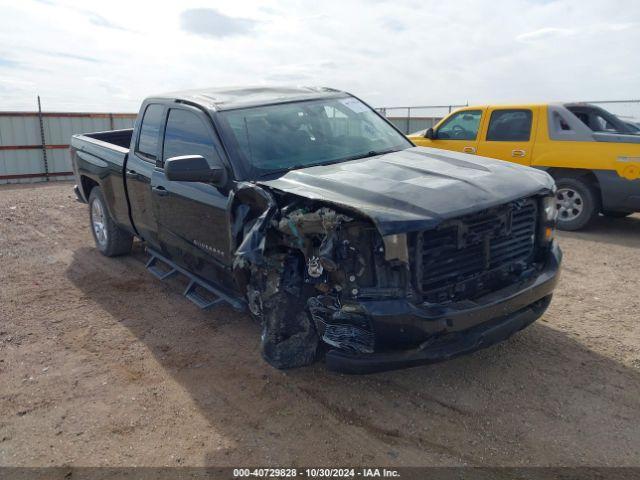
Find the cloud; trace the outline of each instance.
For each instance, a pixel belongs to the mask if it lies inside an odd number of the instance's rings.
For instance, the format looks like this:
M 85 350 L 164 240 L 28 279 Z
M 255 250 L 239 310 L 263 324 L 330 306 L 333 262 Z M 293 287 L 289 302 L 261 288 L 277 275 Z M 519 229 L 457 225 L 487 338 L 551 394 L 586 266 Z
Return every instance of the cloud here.
M 599 33 L 614 32 L 618 32 L 633 28 L 638 26 L 638 22 L 632 23 L 600 23 L 586 28 L 585 30 L 590 33 Z
M 637 0 L 492 0 L 492 9 L 475 0 L 444 2 L 440 0 L 325 0 L 305 3 L 298 0 L 184 0 L 180 2 L 79 0 L 56 0 L 55 7 L 36 1 L 0 0 L 0 83 L 4 88 L 0 100 L 3 109 L 33 108 L 34 93 L 40 93 L 48 108 L 103 111 L 136 111 L 144 97 L 155 92 L 213 86 L 287 84 L 321 85 L 348 90 L 375 106 L 497 103 L 636 97 L 640 81 L 636 59 L 640 36 L 640 9 Z M 625 113 L 640 118 L 640 105 Z
M 576 33 L 574 30 L 570 29 L 550 27 L 545 27 L 533 31 L 518 35 L 516 38 L 516 40 L 524 42 L 531 41 L 535 41 L 547 39 L 551 38 L 564 37 L 570 36 Z
M 574 36 L 579 34 L 584 35 L 592 35 L 611 32 L 621 32 L 636 27 L 639 23 L 601 23 L 585 25 L 579 28 L 574 28 L 570 29 L 566 28 L 546 27 L 518 35 L 515 39 L 522 42 L 529 42 L 566 37 Z
M 22 65 L 21 64 L 20 62 L 19 62 L 4 58 L 0 57 L 0 68 L 16 68 Z
M 97 26 L 117 30 L 127 31 L 128 29 L 114 23 L 102 16 L 93 12 L 86 12 L 89 17 L 89 21 L 93 24 Z
M 298 82 L 308 82 L 313 77 L 309 74 L 301 73 L 275 73 L 266 75 L 265 79 L 271 82 L 281 83 Z
M 257 9 L 260 11 L 268 15 L 277 15 L 281 12 L 277 9 L 272 7 L 266 6 L 261 6 Z
M 102 63 L 97 58 L 91 57 L 75 54 L 56 51 L 40 50 L 35 50 L 44 55 L 53 57 L 64 58 L 86 62 L 97 63 Z
M 407 25 L 401 21 L 397 19 L 391 18 L 385 18 L 382 23 L 384 27 L 394 32 L 401 32 L 407 30 Z
M 200 35 L 216 37 L 220 38 L 235 35 L 241 35 L 249 33 L 255 27 L 256 22 L 249 19 L 229 17 L 213 9 L 202 8 L 184 10 L 180 16 L 182 29 L 188 32 Z

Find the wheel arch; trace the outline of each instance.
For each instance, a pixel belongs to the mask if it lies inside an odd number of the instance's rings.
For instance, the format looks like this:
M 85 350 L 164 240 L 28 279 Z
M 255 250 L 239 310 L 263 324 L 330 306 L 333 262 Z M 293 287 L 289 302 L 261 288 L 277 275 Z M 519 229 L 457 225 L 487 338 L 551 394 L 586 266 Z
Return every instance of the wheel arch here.
M 88 202 L 91 191 L 94 187 L 99 186 L 98 182 L 91 178 L 85 175 L 80 175 L 80 185 L 84 199 Z
M 573 178 L 585 180 L 596 189 L 601 206 L 602 204 L 602 189 L 597 175 L 592 170 L 586 169 L 576 169 L 552 167 L 545 170 L 546 172 L 553 177 L 556 181 L 561 178 Z

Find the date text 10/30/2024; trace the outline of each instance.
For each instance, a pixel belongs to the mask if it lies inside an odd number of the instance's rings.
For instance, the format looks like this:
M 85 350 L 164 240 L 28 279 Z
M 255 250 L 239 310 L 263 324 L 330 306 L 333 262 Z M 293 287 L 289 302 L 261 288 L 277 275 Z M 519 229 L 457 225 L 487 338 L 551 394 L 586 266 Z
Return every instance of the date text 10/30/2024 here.
M 233 470 L 233 474 L 234 478 L 296 478 L 300 477 L 315 478 L 399 478 L 400 474 L 397 470 L 384 468 L 361 468 L 357 469 L 353 468 L 239 468 Z

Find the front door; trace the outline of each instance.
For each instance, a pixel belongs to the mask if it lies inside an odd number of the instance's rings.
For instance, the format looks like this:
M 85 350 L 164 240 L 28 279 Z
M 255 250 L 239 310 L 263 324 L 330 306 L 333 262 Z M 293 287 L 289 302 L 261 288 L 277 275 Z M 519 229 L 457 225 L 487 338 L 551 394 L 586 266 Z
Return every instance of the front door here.
M 210 184 L 198 182 L 180 182 L 167 180 L 163 170 L 164 162 L 171 157 L 187 155 L 201 155 L 209 161 L 219 155 L 220 148 L 216 145 L 215 136 L 209 118 L 199 110 L 186 105 L 169 109 L 165 130 L 161 159 L 153 174 L 151 184 L 153 194 L 154 208 L 159 225 L 159 238 L 162 252 L 178 264 L 206 279 L 220 285 L 232 286 L 231 277 L 228 273 L 232 260 L 230 251 L 227 212 L 228 194 Z
M 478 148 L 478 154 L 487 157 L 518 163 L 524 165 L 530 165 L 534 140 L 534 135 L 537 118 L 537 109 L 527 108 L 506 108 L 494 107 L 487 111 L 488 119 L 482 133 Z
M 435 137 L 427 146 L 462 152 L 471 154 L 476 153 L 478 134 L 482 117 L 482 109 L 472 109 L 459 111 L 454 113 L 442 122 L 435 131 Z
M 154 212 L 150 185 L 153 172 L 159 155 L 160 139 L 160 129 L 164 113 L 164 106 L 160 104 L 149 104 L 145 107 L 135 144 L 130 150 L 125 169 L 125 174 L 127 194 L 131 207 L 131 214 L 134 226 L 140 237 L 144 239 L 149 245 L 157 247 L 158 237 L 158 228 Z

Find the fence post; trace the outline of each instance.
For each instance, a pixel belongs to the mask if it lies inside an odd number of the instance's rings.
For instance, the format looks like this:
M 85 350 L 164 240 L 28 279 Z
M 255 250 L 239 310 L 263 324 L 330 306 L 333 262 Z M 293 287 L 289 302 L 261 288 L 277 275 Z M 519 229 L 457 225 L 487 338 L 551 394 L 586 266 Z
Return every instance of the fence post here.
M 48 161 L 46 148 L 44 127 L 40 96 L 38 94 L 37 98 L 38 106 L 38 115 L 40 132 L 41 140 L 41 145 L 43 157 L 45 178 L 47 182 L 50 181 L 49 174 Z
M 405 135 L 410 133 L 410 127 L 411 111 L 411 107 L 408 107 L 407 110 L 407 123 Z

